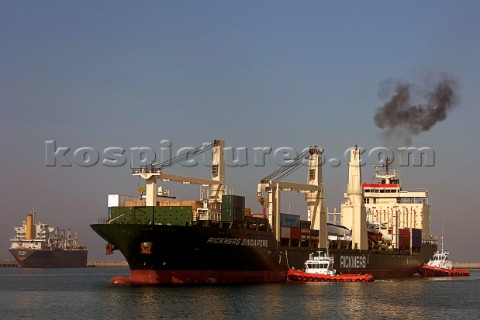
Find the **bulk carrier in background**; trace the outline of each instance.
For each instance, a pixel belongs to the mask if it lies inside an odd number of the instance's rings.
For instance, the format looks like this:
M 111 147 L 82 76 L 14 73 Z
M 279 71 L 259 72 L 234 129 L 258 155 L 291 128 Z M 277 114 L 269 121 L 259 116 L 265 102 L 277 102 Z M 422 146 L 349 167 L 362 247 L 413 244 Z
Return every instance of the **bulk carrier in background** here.
M 245 197 L 225 193 L 224 141 L 216 140 L 208 145 L 204 145 L 160 164 L 133 169 L 133 173 L 146 181 L 146 196 L 136 197 L 109 195 L 108 217 L 91 226 L 106 242 L 107 255 L 118 249 L 127 260 L 132 274 L 128 277 L 114 277 L 111 281 L 115 283 L 155 284 L 196 283 L 220 283 L 286 281 L 287 271 L 292 268 L 302 269 L 311 252 L 327 250 L 334 260 L 334 268 L 340 273 L 370 273 L 377 279 L 414 275 L 422 265 L 430 259 L 437 248 L 435 239 L 430 235 L 430 207 L 426 192 L 406 192 L 401 189 L 398 177 L 394 171 L 377 172 L 378 184 L 361 184 L 359 148 L 351 148 L 348 183 L 340 215 L 340 224 L 329 223 L 323 204 L 322 169 L 321 165 L 322 153 L 318 147 L 311 147 L 289 163 L 262 179 L 258 185 L 257 196 L 262 208 L 262 215 L 252 215 L 251 210 L 245 207 Z M 212 149 L 213 153 L 211 179 L 195 178 L 166 173 L 165 168 Z M 200 185 L 209 189 L 199 200 L 181 201 L 170 197 L 157 186 L 157 180 Z M 307 209 L 306 218 L 300 220 L 300 215 L 280 213 L 280 196 L 283 191 L 293 191 L 305 194 Z M 307 180 L 305 184 L 284 181 L 285 176 L 304 166 L 308 162 Z
M 15 227 L 15 237 L 10 240 L 11 245 L 9 250 L 15 259 L 19 267 L 24 268 L 58 268 L 81 267 L 86 267 L 88 251 L 86 247 L 79 245 L 77 235 L 73 237 L 70 230 L 59 229 L 58 227 L 52 227 L 43 223 L 35 223 L 35 217 L 36 213 L 33 209 L 31 213 L 27 214 L 26 219 L 21 227 Z

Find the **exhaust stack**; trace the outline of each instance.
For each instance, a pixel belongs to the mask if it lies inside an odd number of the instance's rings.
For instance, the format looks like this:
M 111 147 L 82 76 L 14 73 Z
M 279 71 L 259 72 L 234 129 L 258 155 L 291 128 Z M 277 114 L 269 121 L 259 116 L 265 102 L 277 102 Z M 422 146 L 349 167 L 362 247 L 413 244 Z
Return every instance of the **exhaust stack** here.
M 26 219 L 26 240 L 33 240 L 35 237 L 33 217 L 33 213 L 28 213 Z

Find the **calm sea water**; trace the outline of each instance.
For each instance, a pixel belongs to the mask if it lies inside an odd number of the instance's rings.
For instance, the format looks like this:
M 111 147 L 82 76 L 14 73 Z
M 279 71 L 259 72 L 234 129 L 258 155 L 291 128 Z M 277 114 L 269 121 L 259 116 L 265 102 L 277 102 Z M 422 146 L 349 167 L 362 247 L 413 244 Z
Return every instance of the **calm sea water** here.
M 474 319 L 480 317 L 480 270 L 473 270 L 470 277 L 425 279 L 418 277 L 399 280 L 377 281 L 370 283 L 297 283 L 234 285 L 184 286 L 176 287 L 151 287 L 116 285 L 107 284 L 113 275 L 129 275 L 128 268 L 38 269 L 0 268 L 0 319 L 157 319 L 161 318 L 174 319 L 184 318 L 205 319 L 326 319 Z

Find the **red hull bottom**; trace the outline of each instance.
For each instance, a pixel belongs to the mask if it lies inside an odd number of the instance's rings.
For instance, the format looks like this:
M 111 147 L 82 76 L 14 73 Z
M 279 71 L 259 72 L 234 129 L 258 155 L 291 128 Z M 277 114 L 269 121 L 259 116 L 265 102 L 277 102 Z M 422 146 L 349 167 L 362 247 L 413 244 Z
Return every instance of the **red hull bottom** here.
M 369 274 L 362 274 L 364 275 L 356 274 L 351 274 L 333 275 L 335 276 L 327 275 L 306 273 L 302 271 L 289 270 L 287 274 L 287 280 L 290 281 L 316 282 L 370 282 L 374 281 L 374 277 Z
M 463 276 L 469 276 L 470 274 L 469 270 L 463 269 L 447 269 L 429 266 L 424 266 L 419 269 L 419 273 L 423 276 L 428 277 L 444 277 Z
M 283 271 L 233 271 L 211 270 L 202 271 L 194 270 L 161 270 L 131 270 L 130 277 L 116 276 L 111 279 L 109 283 L 118 284 L 140 284 L 145 285 L 168 284 L 198 284 L 221 283 L 237 283 L 260 282 L 282 282 L 286 281 L 286 273 Z

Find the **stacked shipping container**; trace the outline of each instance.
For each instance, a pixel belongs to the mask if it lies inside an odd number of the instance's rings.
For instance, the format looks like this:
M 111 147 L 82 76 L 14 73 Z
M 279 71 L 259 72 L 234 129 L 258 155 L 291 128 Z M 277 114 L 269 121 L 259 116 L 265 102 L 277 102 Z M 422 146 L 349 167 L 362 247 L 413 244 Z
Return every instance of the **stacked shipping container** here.
M 289 214 L 281 213 L 281 219 L 280 227 L 281 229 L 280 234 L 281 238 L 286 239 L 294 239 L 299 240 L 301 237 L 300 220 L 300 216 L 298 215 Z
M 412 228 L 412 249 L 416 251 L 417 251 L 421 248 L 422 242 L 422 229 L 420 229 Z
M 109 208 L 109 217 L 111 221 L 115 221 L 117 223 L 132 223 L 132 221 L 139 224 L 172 225 L 191 225 L 193 217 L 192 208 L 191 206 L 168 206 L 156 207 L 144 206 L 140 207 L 113 207 Z
M 405 229 L 399 228 L 398 230 L 399 232 L 398 237 L 399 235 L 398 241 L 398 245 L 400 249 L 409 249 L 410 247 L 410 229 Z
M 222 214 L 222 221 L 230 222 L 239 221 L 243 221 L 245 214 L 245 197 L 236 195 L 222 195 L 222 206 L 221 210 Z
M 301 220 L 300 223 L 301 235 L 301 239 L 306 241 L 310 240 L 310 236 L 311 222 L 309 221 Z

